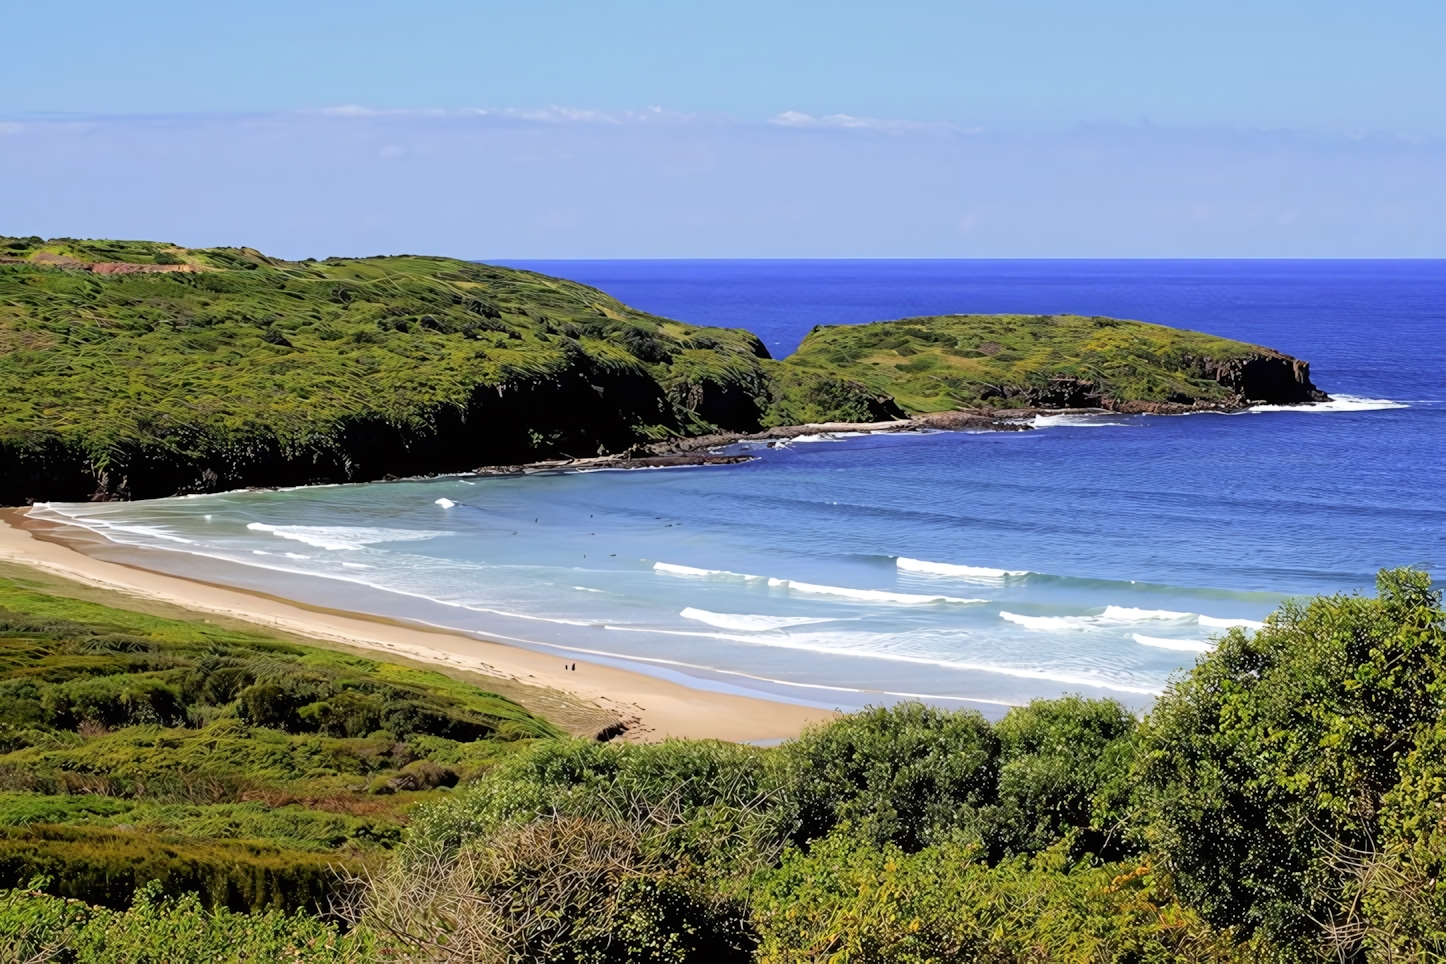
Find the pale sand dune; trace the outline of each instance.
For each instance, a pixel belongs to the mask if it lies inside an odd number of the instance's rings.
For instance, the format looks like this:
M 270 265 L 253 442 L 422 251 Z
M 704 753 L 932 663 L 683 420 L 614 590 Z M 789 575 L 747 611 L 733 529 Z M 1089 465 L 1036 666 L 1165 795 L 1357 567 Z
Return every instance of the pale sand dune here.
M 490 641 L 354 615 L 311 608 L 272 597 L 202 583 L 96 559 L 56 539 L 58 526 L 39 539 L 30 530 L 40 528 L 34 520 L 25 520 L 24 510 L 0 510 L 0 560 L 30 567 L 83 584 L 177 606 L 198 615 L 213 614 L 308 638 L 391 653 L 414 660 L 465 670 L 526 685 L 561 690 L 631 722 L 627 739 L 652 741 L 671 736 L 741 741 L 772 740 L 796 736 L 806 724 L 834 717 L 832 712 L 770 700 L 697 690 L 643 674 L 576 659 L 577 672 L 564 671 L 562 658 Z

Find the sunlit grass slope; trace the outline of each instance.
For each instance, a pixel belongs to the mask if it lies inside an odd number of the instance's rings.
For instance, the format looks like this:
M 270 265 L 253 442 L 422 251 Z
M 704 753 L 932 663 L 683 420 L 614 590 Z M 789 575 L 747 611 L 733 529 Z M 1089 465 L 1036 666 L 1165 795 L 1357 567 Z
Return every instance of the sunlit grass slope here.
M 861 325 L 817 327 L 788 361 L 799 372 L 822 373 L 863 382 L 878 393 L 890 395 L 908 412 L 923 413 L 984 406 L 1117 407 L 1169 405 L 1234 407 L 1251 400 L 1308 401 L 1312 398 L 1307 365 L 1269 349 L 1197 332 L 1134 321 L 1070 315 L 949 315 Z
M 673 435 L 757 426 L 769 403 L 760 341 L 747 331 L 692 326 L 637 312 L 595 289 L 542 275 L 441 258 L 395 257 L 284 262 L 248 249 L 187 250 L 148 242 L 57 242 L 0 238 L 0 448 L 9 463 L 0 499 L 166 495 L 234 486 L 367 479 L 553 456 L 590 456 Z
M 744 330 L 695 326 L 635 311 L 596 289 L 539 274 L 443 258 L 411 256 L 282 261 L 245 248 L 186 249 L 160 243 L 0 237 L 0 504 L 95 498 L 144 498 L 242 487 L 371 480 L 566 457 L 591 457 L 677 437 L 829 421 L 875 421 L 915 413 L 975 407 L 1100 407 L 1148 411 L 1313 400 L 1307 365 L 1272 350 L 1141 322 L 1072 316 L 958 315 L 816 329 L 790 359 L 771 361 L 759 338 Z
M 155 617 L 42 593 L 11 579 L 0 579 L 0 886 L 23 884 L 37 873 L 53 877 L 59 894 L 121 904 L 147 879 L 162 880 L 170 890 L 199 890 L 213 903 L 242 907 L 314 905 L 334 890 L 335 870 L 355 866 L 400 841 L 403 816 L 413 803 L 474 774 L 532 740 L 560 736 L 560 730 L 513 702 L 445 675 L 191 621 Z

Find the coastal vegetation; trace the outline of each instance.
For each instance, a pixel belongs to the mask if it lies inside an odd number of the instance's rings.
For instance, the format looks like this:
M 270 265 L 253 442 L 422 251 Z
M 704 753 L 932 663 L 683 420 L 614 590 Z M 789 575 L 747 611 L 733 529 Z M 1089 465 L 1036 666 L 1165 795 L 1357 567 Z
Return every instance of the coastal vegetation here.
M 21 886 L 37 875 L 50 877 L 55 895 L 123 909 L 138 887 L 155 882 L 173 893 L 197 891 L 209 905 L 241 910 L 324 908 L 339 868 L 357 869 L 401 842 L 403 815 L 417 801 L 469 778 L 530 741 L 561 737 L 562 731 L 512 701 L 441 674 L 193 621 L 162 618 L 54 595 L 12 578 L 0 578 L 0 886 Z
M 861 325 L 817 327 L 788 361 L 797 370 L 857 381 L 892 398 L 911 414 L 983 407 L 1105 408 L 1121 411 L 1178 411 L 1190 408 L 1231 408 L 1257 401 L 1300 403 L 1325 398 L 1310 382 L 1307 364 L 1269 349 L 1195 332 L 1135 321 L 1070 315 L 947 315 Z
M 612 453 L 645 453 L 684 438 L 827 421 L 870 422 L 950 409 L 1091 406 L 1157 411 L 1316 399 L 1306 364 L 1266 349 L 1201 334 L 1105 318 L 961 315 L 819 329 L 788 359 L 772 361 L 759 338 L 744 330 L 695 326 L 636 311 L 596 289 L 535 273 L 436 257 L 407 256 L 284 261 L 247 248 L 189 249 L 153 242 L 29 238 L 0 238 L 0 504 L 167 496 L 244 487 L 371 480 Z
M 1446 723 L 1446 611 L 1426 572 L 1381 571 L 1375 596 L 1341 595 L 1288 602 L 1257 631 L 1232 628 L 1139 719 L 1113 702 L 1069 697 L 1012 708 L 1000 721 L 908 703 L 851 714 L 771 749 L 701 740 L 630 746 L 564 737 L 498 698 L 320 651 L 93 608 L 6 587 L 6 716 L 26 761 L 50 760 L 51 782 L 13 788 L 0 818 L 9 833 L 185 834 L 188 807 L 232 805 L 182 800 L 206 756 L 180 756 L 189 739 L 207 741 L 225 759 L 241 753 L 216 726 L 264 731 L 307 761 L 301 774 L 278 764 L 268 787 L 385 800 L 406 824 L 381 843 L 354 843 L 326 880 L 328 900 L 276 900 L 241 906 L 184 878 L 142 880 L 134 898 L 65 901 L 66 876 L 32 865 L 0 895 L 0 943 L 20 960 L 149 961 L 175 960 L 673 962 L 1179 962 L 1434 961 L 1446 954 Z M 269 677 L 254 671 L 198 695 L 221 667 L 275 659 L 332 687 L 321 703 L 350 688 L 375 700 L 384 726 L 389 702 L 418 701 L 432 708 L 423 730 L 354 736 L 349 717 L 267 698 L 268 726 L 242 695 Z M 343 749 L 394 740 L 458 778 L 454 788 L 377 796 L 379 777 L 405 771 L 383 752 L 355 765 Z M 276 838 L 297 855 L 320 853 L 321 829 L 299 819 L 306 806 L 243 833 Z M 134 684 L 120 710 L 101 697 L 62 696 L 85 664 L 97 694 L 107 679 L 155 678 L 175 696 Z M 201 641 L 221 662 L 202 674 Z M 476 732 L 437 734 L 463 720 Z M 217 810 L 215 828 L 243 823 Z

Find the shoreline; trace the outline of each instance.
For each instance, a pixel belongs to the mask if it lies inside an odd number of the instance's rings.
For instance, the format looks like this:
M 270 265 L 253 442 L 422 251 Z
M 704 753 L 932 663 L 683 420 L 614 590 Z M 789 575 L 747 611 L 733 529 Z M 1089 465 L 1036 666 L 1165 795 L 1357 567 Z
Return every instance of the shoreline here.
M 882 422 L 829 422 L 774 427 L 751 433 L 727 432 L 676 438 L 646 445 L 637 445 L 625 451 L 590 457 L 542 460 L 528 463 L 480 466 L 472 469 L 407 476 L 388 476 L 373 481 L 402 481 L 471 476 L 509 476 L 606 470 L 656 469 L 735 464 L 753 460 L 756 456 L 718 451 L 741 443 L 764 442 L 771 446 L 804 436 L 950 432 L 982 433 L 1036 430 L 1033 419 L 1042 416 L 1183 415 L 1205 413 L 1232 414 L 1248 410 L 1250 406 L 1225 406 L 1213 404 L 1125 403 L 1107 408 L 1049 408 L 963 409 L 937 412 Z M 262 487 L 246 489 L 298 488 L 305 486 Z
M 61 524 L 29 519 L 25 508 L 0 509 L 0 560 L 123 597 L 175 606 L 200 619 L 211 614 L 269 631 L 417 662 L 439 670 L 461 671 L 508 683 L 508 689 L 531 688 L 540 699 L 548 690 L 568 695 L 613 724 L 600 730 L 622 730 L 621 739 L 647 743 L 670 737 L 711 738 L 734 742 L 775 741 L 796 736 L 806 725 L 834 718 L 837 712 L 768 699 L 693 688 L 646 674 L 575 657 L 576 671 L 565 671 L 563 658 L 446 630 L 350 612 L 324 609 L 257 592 L 222 586 L 94 558 L 75 546 L 102 537 Z

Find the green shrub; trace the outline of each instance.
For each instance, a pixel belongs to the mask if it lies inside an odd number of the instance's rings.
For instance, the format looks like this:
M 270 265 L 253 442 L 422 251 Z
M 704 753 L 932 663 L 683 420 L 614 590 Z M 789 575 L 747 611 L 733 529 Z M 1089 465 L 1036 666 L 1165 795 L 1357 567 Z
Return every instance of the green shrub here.
M 791 849 L 777 870 L 762 876 L 752 893 L 753 920 L 761 938 L 758 960 L 770 964 L 813 964 L 826 961 L 856 964 L 1006 964 L 1123 962 L 1193 964 L 1259 961 L 1264 947 L 1238 945 L 1174 900 L 1165 881 L 1148 865 L 1071 863 L 1067 839 L 1034 858 L 1015 856 L 993 867 L 982 861 L 980 848 L 956 843 L 931 846 L 911 854 L 890 843 L 880 847 L 843 827 L 806 851 Z
M 108 728 L 150 724 L 169 725 L 185 720 L 185 711 L 179 688 L 161 678 L 134 674 L 120 674 L 75 680 L 47 688 L 42 703 L 49 712 L 51 725 L 72 730 L 83 722 L 97 723 Z
M 324 909 L 337 887 L 339 874 L 360 868 L 357 859 L 331 854 L 289 850 L 270 843 L 251 841 L 210 841 L 170 837 L 133 830 L 39 824 L 23 828 L 5 828 L 0 834 L 0 887 L 17 887 L 37 876 L 51 877 L 51 894 L 122 909 L 138 887 L 156 880 L 167 894 L 195 892 L 206 905 L 239 911 Z
M 1001 745 L 997 795 L 988 830 L 991 856 L 1042 851 L 1073 831 L 1080 846 L 1092 853 L 1117 853 L 1124 843 L 1119 825 L 1125 815 L 1136 720 L 1124 707 L 1112 701 L 1069 697 L 1052 700 L 1037 700 L 1024 707 L 1012 709 L 994 729 Z
M 171 899 L 164 898 L 156 882 L 139 889 L 125 912 L 97 908 L 40 893 L 44 879 L 33 882 L 29 888 L 0 891 L 0 964 L 27 964 L 51 960 L 68 964 L 186 964 L 203 961 L 219 964 L 273 964 L 284 961 L 300 964 L 370 964 L 378 959 L 376 943 L 363 933 L 341 934 L 336 925 L 303 914 L 289 915 L 274 911 L 251 915 L 204 909 L 193 894 Z
M 812 729 L 780 748 L 785 780 L 800 822 L 794 838 L 802 843 L 823 837 L 842 821 L 850 821 L 865 839 L 893 843 L 911 852 L 953 832 L 982 833 L 979 808 L 994 801 L 998 772 L 999 740 L 986 720 L 975 711 L 950 712 L 915 704 L 902 704 L 892 708 L 873 708 Z
M 1218 648 L 1164 694 L 1147 720 L 1141 758 L 1141 820 L 1146 822 L 1145 839 L 1169 862 L 1183 897 L 1219 926 L 1258 930 L 1304 959 L 1322 951 L 1356 956 L 1377 940 L 1370 907 L 1383 908 L 1379 884 L 1408 871 L 1426 881 L 1437 864 L 1444 769 L 1437 734 L 1443 710 L 1443 657 L 1446 653 L 1441 596 L 1422 571 L 1381 571 L 1377 598 L 1334 596 L 1287 604 L 1253 635 L 1232 629 Z M 1406 930 L 1436 935 L 1416 953 L 1442 953 L 1440 904 L 1428 902 L 1398 916 L 1425 913 L 1436 922 L 1411 924 Z M 1357 900 L 1363 888 L 1374 892 L 1375 905 Z
M 447 799 L 417 808 L 410 832 L 419 845 L 450 852 L 485 839 L 505 827 L 557 814 L 645 827 L 642 846 L 688 864 L 709 864 L 725 875 L 746 874 L 761 855 L 775 852 L 791 829 L 791 815 L 777 773 L 767 765 L 768 751 L 713 741 L 671 740 L 655 745 L 603 744 L 582 740 L 540 742 L 505 761 Z

